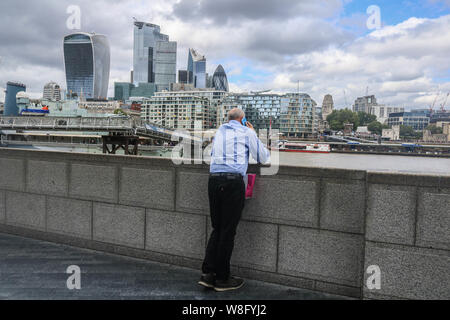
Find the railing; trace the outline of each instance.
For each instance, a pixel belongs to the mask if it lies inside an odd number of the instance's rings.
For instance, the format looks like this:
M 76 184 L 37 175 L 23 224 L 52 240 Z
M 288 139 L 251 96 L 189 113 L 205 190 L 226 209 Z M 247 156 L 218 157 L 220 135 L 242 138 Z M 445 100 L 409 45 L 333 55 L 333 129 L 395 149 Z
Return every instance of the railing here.
M 102 117 L 83 118 L 81 117 L 0 117 L 0 130 L 29 130 L 38 131 L 42 130 L 57 131 L 84 131 L 107 132 L 118 132 L 141 136 L 156 138 L 165 140 L 169 140 L 173 137 L 196 140 L 202 140 L 188 135 L 178 134 L 172 130 L 153 123 L 148 123 L 142 120 L 138 119 L 115 117 L 106 118 Z
M 90 118 L 68 117 L 59 117 L 55 118 L 45 117 L 0 117 L 0 128 L 5 129 L 44 130 L 65 130 L 69 131 L 74 130 L 98 130 L 100 129 L 108 131 L 128 131 L 134 128 L 133 120 L 120 118 Z

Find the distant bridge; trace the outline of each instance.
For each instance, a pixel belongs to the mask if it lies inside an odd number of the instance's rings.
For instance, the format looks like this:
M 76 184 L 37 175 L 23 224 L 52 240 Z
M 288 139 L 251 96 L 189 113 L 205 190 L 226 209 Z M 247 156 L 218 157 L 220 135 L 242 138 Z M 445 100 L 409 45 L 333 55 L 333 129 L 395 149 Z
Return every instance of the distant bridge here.
M 356 142 L 370 144 L 377 144 L 377 141 L 367 140 L 359 138 L 352 136 L 339 136 L 334 135 L 330 136 L 327 136 L 328 139 L 340 142 Z
M 184 134 L 155 124 L 145 122 L 139 119 L 135 119 L 123 117 L 47 117 L 0 117 L 0 130 L 29 131 L 90 132 L 105 133 L 102 137 L 104 153 L 115 154 L 119 149 L 123 149 L 126 155 L 138 155 L 139 137 L 151 138 L 157 140 L 178 142 L 182 139 L 187 141 L 204 144 L 202 137 L 192 135 L 188 133 Z
M 167 141 L 178 138 L 188 139 L 201 142 L 201 138 L 185 134 L 180 133 L 170 129 L 162 127 L 156 124 L 149 123 L 139 120 L 121 117 L 92 117 L 88 118 L 82 117 L 0 117 L 0 130 L 54 131 L 81 132 L 106 132 L 117 135 L 146 137 L 156 139 Z

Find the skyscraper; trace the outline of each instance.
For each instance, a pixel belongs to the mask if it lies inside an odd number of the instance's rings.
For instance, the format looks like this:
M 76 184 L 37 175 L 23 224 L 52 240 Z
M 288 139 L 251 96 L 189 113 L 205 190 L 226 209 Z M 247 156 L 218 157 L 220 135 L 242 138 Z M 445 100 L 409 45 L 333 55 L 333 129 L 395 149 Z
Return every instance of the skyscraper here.
M 217 90 L 228 92 L 229 90 L 229 86 L 226 74 L 224 68 L 220 65 L 219 65 L 216 70 L 213 76 L 212 81 L 212 86 Z
M 196 88 L 202 89 L 206 88 L 206 60 L 205 56 L 200 55 L 195 49 L 189 49 L 188 64 L 188 72 L 192 72 L 192 78 L 190 79 L 190 83 L 194 84 L 195 89 Z
M 50 82 L 44 86 L 43 97 L 44 100 L 59 101 L 61 100 L 61 90 L 60 86 L 56 83 L 54 82 Z
M 110 49 L 108 39 L 103 35 L 91 33 L 76 33 L 64 37 L 64 57 L 66 74 L 67 88 L 68 93 L 72 95 L 75 94 L 79 97 L 83 97 L 89 99 L 107 99 L 110 70 Z
M 178 83 L 183 84 L 187 84 L 188 82 L 188 74 L 187 70 L 179 70 L 178 75 Z
M 378 106 L 377 101 L 374 95 L 370 95 L 372 96 L 368 96 L 360 97 L 355 100 L 355 104 L 353 106 L 353 112 L 364 112 L 370 114 L 372 113 L 372 107 L 374 106 Z
M 20 83 L 9 82 L 8 81 L 7 86 L 5 93 L 5 97 L 4 116 L 16 116 L 20 113 L 19 112 L 16 101 L 16 97 L 19 92 L 24 92 L 26 91 L 26 87 L 25 85 Z
M 148 23 L 136 21 L 134 24 L 134 41 L 133 64 L 134 68 L 133 73 L 133 80 L 135 85 L 142 83 L 155 83 L 157 86 L 157 90 L 168 89 L 170 84 L 176 82 L 176 67 L 177 43 L 169 40 L 169 36 L 160 32 L 160 26 Z

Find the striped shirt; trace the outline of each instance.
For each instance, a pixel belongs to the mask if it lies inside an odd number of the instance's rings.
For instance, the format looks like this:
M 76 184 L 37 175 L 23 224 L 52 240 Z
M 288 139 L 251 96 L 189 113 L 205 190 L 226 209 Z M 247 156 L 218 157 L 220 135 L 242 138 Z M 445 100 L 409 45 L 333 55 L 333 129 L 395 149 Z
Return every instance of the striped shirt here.
M 211 173 L 237 173 L 245 176 L 247 173 L 250 156 L 259 163 L 264 164 L 270 162 L 270 153 L 261 141 L 259 140 L 255 131 L 243 125 L 235 120 L 233 120 L 228 123 L 221 126 L 216 134 L 214 139 L 211 157 Z

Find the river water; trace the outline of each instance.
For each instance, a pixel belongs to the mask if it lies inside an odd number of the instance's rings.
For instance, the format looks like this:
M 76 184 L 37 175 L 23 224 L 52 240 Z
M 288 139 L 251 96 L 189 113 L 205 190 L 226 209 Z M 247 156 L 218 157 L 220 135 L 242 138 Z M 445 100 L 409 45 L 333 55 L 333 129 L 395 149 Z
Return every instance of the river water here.
M 419 174 L 432 174 L 450 176 L 450 158 L 442 158 L 411 156 L 387 155 L 349 154 L 332 153 L 328 154 L 289 153 L 278 153 L 281 165 L 345 169 L 351 169 L 384 172 L 412 173 Z M 102 150 L 97 147 L 68 148 L 54 147 L 28 146 L 9 146 L 9 148 L 16 148 L 79 153 L 96 153 L 101 154 Z M 160 151 L 149 152 L 143 151 L 139 153 L 142 156 L 171 158 L 171 151 L 160 150 Z M 277 158 L 277 153 L 272 155 Z

